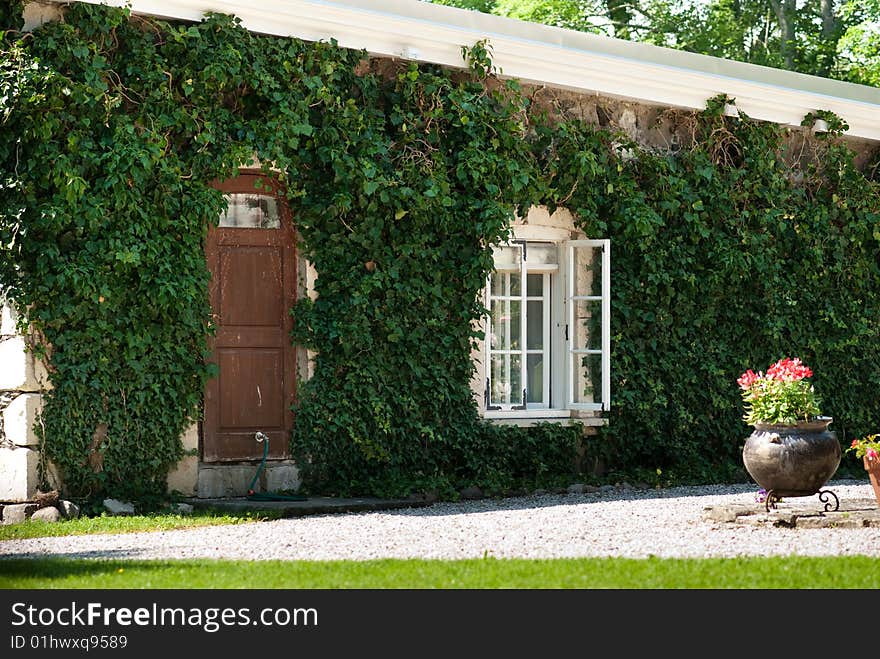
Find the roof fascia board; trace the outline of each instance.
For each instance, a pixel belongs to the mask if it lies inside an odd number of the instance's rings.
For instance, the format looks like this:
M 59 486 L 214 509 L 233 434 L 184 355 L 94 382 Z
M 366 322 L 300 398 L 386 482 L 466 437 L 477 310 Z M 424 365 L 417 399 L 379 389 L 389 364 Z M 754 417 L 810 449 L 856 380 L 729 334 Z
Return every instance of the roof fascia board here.
M 273 0 L 83 0 L 89 3 L 131 7 L 134 13 L 199 22 L 208 11 L 237 15 L 245 28 L 254 32 L 317 41 L 335 39 L 340 46 L 365 50 L 371 54 L 418 60 L 453 67 L 463 67 L 461 48 L 487 38 L 492 47 L 493 62 L 503 76 L 584 92 L 635 100 L 642 103 L 701 110 L 709 98 L 723 93 L 735 99 L 736 106 L 751 118 L 796 126 L 813 110 L 831 110 L 849 124 L 848 136 L 880 141 L 880 89 L 727 60 L 503 18 L 413 0 Z

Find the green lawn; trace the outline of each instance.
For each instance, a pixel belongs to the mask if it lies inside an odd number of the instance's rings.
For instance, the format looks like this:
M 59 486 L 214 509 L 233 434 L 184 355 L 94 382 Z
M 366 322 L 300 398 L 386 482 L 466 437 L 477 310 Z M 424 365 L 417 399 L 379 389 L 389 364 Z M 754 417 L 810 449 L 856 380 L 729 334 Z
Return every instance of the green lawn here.
M 274 589 L 456 589 L 460 588 L 577 589 L 880 589 L 880 559 L 864 557 L 776 557 L 772 558 L 705 559 L 558 559 L 554 560 L 482 559 L 452 561 L 426 560 L 324 561 L 146 561 L 39 559 L 0 559 L 0 588 L 13 589 L 94 588 L 101 589 L 208 588 L 231 589 L 267 588 Z
M 156 514 L 150 515 L 82 517 L 77 519 L 55 522 L 33 521 L 29 520 L 22 523 L 0 526 L 0 541 L 41 537 L 94 534 L 108 534 L 155 531 L 163 531 L 212 525 L 237 524 L 279 518 L 278 514 L 264 512 L 231 514 L 200 511 L 190 515 L 170 514 Z
M 210 588 L 235 589 L 265 588 L 282 589 L 456 589 L 461 588 L 578 589 L 880 589 L 880 558 L 854 557 L 787 557 L 720 559 L 577 559 L 531 560 L 489 558 L 457 561 L 421 560 L 327 561 L 152 561 L 41 559 L 0 559 L 0 589 L 44 589 L 69 588 L 125 589 Z M 276 518 L 265 513 L 228 514 L 205 511 L 191 515 L 163 514 L 123 517 L 87 517 L 55 523 L 35 522 L 0 527 L 0 540 L 54 536 L 167 530 L 219 524 L 236 524 Z

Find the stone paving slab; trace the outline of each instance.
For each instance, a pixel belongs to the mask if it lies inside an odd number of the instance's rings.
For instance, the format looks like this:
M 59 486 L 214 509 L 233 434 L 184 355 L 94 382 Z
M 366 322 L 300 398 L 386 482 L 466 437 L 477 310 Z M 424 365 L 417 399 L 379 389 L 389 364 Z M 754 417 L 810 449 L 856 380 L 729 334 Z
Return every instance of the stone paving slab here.
M 784 498 L 767 512 L 764 503 L 756 503 L 752 505 L 735 504 L 704 507 L 702 515 L 703 520 L 714 522 L 724 522 L 747 526 L 768 526 L 794 528 L 851 528 L 880 527 L 880 508 L 875 498 L 841 500 L 838 511 L 824 511 L 825 503 L 819 500 L 818 496 L 812 497 Z

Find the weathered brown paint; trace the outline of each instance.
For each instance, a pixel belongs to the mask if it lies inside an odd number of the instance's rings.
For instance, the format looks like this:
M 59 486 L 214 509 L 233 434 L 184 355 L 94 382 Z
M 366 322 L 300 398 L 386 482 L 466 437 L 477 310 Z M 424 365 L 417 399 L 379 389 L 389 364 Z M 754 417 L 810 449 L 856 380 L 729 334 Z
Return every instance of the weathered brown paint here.
M 296 296 L 296 261 L 294 229 L 286 204 L 281 204 L 281 229 L 210 227 L 206 244 L 206 258 L 211 275 L 210 298 L 217 333 L 210 342 L 212 361 L 219 366 L 219 375 L 206 385 L 203 431 L 203 461 L 217 462 L 262 458 L 263 446 L 254 439 L 259 430 L 269 437 L 271 458 L 287 458 L 293 422 L 292 406 L 295 399 L 295 350 L 291 343 L 292 318 L 289 312 Z M 226 193 L 262 191 L 254 187 L 257 179 L 266 177 L 256 172 L 243 172 L 237 177 L 215 185 Z

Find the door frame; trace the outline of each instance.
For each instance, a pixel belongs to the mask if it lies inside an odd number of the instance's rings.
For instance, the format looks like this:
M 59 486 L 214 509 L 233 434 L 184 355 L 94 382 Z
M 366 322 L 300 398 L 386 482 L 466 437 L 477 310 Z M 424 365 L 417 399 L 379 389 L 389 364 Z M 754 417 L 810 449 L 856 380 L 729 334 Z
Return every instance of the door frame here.
M 291 213 L 281 183 L 263 170 L 242 168 L 236 177 L 210 183 L 214 187 L 227 193 L 248 192 L 272 192 L 279 202 L 280 228 L 270 230 L 209 226 L 205 244 L 205 258 L 211 276 L 208 289 L 213 331 L 208 337 L 209 359 L 219 366 L 216 354 L 218 339 L 222 337 L 222 328 L 218 309 L 222 274 L 218 277 L 221 247 L 225 245 L 253 244 L 257 246 L 277 244 L 281 248 L 283 309 L 282 342 L 282 371 L 283 429 L 266 433 L 270 436 L 268 459 L 290 459 L 290 434 L 293 428 L 294 416 L 293 408 L 296 398 L 297 364 L 297 351 L 290 338 L 293 327 L 293 318 L 289 312 L 297 297 L 298 269 L 296 247 L 296 236 Z M 239 433 L 243 441 L 234 443 L 241 447 L 253 440 L 253 452 L 240 450 L 225 454 L 220 415 L 221 397 L 221 378 L 219 374 L 207 382 L 205 387 L 202 432 L 202 462 L 219 463 L 256 460 L 262 458 L 263 446 L 253 437 L 259 428 Z M 258 231 L 278 231 L 277 242 L 256 240 Z M 255 187 L 257 179 L 263 179 L 260 188 Z

